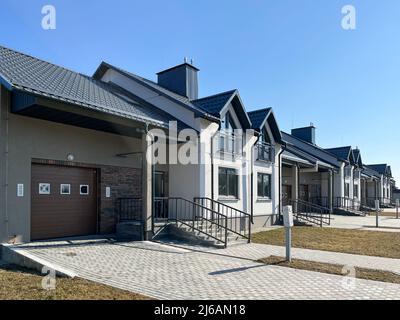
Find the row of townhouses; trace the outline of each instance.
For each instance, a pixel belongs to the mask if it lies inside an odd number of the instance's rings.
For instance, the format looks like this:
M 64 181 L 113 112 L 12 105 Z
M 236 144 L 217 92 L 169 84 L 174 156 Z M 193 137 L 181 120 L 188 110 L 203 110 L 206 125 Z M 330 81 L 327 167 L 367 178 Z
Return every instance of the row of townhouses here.
M 198 69 L 187 62 L 158 73 L 157 83 L 103 62 L 92 76 L 83 75 L 4 47 L 0 47 L 0 242 L 19 242 L 84 235 L 122 233 L 135 235 L 140 239 L 151 239 L 167 227 L 176 232 L 192 233 L 225 245 L 231 239 L 249 240 L 251 232 L 280 222 L 283 206 L 291 205 L 297 219 L 320 225 L 329 223 L 331 213 L 338 211 L 355 215 L 374 208 L 377 199 L 382 207 L 391 205 L 394 185 L 390 167 L 386 164 L 370 165 L 364 164 L 360 149 L 349 147 L 325 149 L 316 145 L 316 130 L 314 126 L 293 129 L 290 133 L 281 132 L 271 107 L 248 112 L 237 89 L 199 99 L 198 92 Z M 180 158 L 197 160 L 186 162 Z M 193 131 L 197 142 L 192 142 Z

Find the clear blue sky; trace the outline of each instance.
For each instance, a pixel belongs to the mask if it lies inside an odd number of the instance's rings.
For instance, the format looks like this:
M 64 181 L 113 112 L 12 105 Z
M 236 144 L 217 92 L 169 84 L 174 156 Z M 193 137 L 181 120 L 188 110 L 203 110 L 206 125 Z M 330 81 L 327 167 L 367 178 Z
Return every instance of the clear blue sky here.
M 308 125 L 312 121 L 317 127 L 317 142 L 325 148 L 346 145 L 359 146 L 365 163 L 391 163 L 396 178 L 400 183 L 400 149 L 398 124 L 400 119 L 400 1 L 396 0 L 266 0 L 262 1 L 208 0 L 113 1 L 77 0 L 2 0 L 0 7 L 0 44 L 19 50 L 83 73 L 92 74 L 100 62 L 104 60 L 154 80 L 156 72 L 183 61 L 183 56 L 192 57 L 200 70 L 200 95 L 204 96 L 237 87 L 248 110 L 269 106 L 273 106 L 282 130 L 289 131 L 292 127 Z M 57 8 L 57 30 L 45 31 L 41 28 L 41 7 L 51 3 Z M 351 3 L 357 10 L 357 30 L 347 32 L 341 28 L 341 7 Z

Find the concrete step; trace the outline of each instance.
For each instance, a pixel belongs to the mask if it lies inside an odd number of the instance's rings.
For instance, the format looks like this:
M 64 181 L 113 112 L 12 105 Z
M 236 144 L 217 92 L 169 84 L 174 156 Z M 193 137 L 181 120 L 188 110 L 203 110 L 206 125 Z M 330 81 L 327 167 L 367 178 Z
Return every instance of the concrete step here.
M 365 216 L 365 212 L 357 210 L 348 209 L 344 208 L 335 208 L 334 210 L 334 214 L 338 215 L 353 216 Z
M 165 238 L 169 238 L 174 237 L 179 240 L 184 241 L 191 244 L 217 247 L 219 248 L 224 247 L 224 243 L 213 238 L 216 237 L 223 241 L 225 236 L 225 230 L 216 226 L 205 226 L 207 225 L 197 227 L 200 230 L 195 230 L 190 226 L 180 223 L 181 224 L 170 223 L 164 227 L 160 233 L 156 235 L 155 239 L 158 240 Z M 246 243 L 248 242 L 248 240 L 237 234 L 228 231 L 227 236 L 227 241 L 229 245 L 234 245 Z M 218 231 L 217 235 L 215 237 L 215 231 Z

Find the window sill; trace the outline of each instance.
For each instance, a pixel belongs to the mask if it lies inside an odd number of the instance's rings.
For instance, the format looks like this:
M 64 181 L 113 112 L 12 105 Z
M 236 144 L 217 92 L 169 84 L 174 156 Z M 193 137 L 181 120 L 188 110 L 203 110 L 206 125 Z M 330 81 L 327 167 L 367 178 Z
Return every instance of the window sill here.
M 235 197 L 231 197 L 222 196 L 218 197 L 218 201 L 223 202 L 237 202 L 241 199 Z
M 256 201 L 259 202 L 271 202 L 272 200 L 271 198 L 267 197 L 258 197 Z

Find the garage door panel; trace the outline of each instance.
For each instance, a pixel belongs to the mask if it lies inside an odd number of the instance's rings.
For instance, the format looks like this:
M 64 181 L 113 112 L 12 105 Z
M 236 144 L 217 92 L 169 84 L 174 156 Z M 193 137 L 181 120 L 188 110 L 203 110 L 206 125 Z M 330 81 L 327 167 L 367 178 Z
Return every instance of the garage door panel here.
M 32 164 L 32 191 L 31 214 L 31 239 L 35 240 L 52 238 L 95 234 L 97 230 L 97 175 L 95 169 Z M 39 193 L 39 183 L 50 183 L 50 194 L 44 195 Z M 60 189 L 61 184 L 70 184 L 70 194 L 61 194 Z M 80 195 L 80 185 L 89 185 L 89 195 Z

